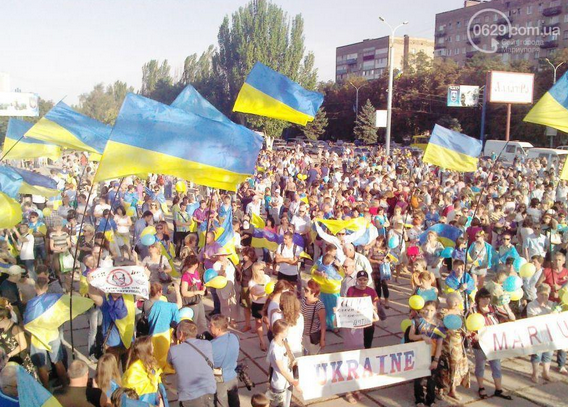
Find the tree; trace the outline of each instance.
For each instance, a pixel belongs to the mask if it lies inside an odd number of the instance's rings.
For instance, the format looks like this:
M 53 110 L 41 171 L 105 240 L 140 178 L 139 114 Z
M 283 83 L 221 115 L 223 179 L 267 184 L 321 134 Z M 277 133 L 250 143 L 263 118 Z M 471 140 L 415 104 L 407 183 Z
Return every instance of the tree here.
M 173 83 L 173 79 L 170 75 L 170 67 L 167 60 L 164 60 L 160 66 L 159 61 L 155 60 L 152 60 L 142 66 L 142 86 L 140 92 L 142 95 L 146 96 L 155 90 L 157 85 L 159 81 L 164 81 L 168 84 Z
M 377 132 L 377 128 L 375 127 L 376 121 L 376 111 L 374 106 L 368 98 L 361 111 L 357 117 L 355 124 L 354 133 L 357 139 L 362 141 L 368 144 L 376 144 L 378 137 Z
M 448 115 L 444 115 L 438 120 L 437 124 L 448 129 L 458 132 L 462 132 L 462 128 L 460 123 L 459 120 L 454 117 L 452 117 Z
M 309 139 L 313 140 L 317 140 L 324 134 L 328 124 L 328 120 L 324 108 L 320 108 L 317 113 L 313 121 L 307 124 L 302 130 L 305 136 Z
M 219 48 L 213 59 L 213 67 L 215 74 L 219 79 L 218 88 L 220 104 L 219 108 L 228 115 L 246 76 L 254 65 L 258 61 L 283 74 L 309 89 L 315 89 L 317 82 L 317 72 L 314 68 L 314 56 L 310 52 L 305 56 L 304 35 L 304 21 L 300 14 L 290 20 L 286 12 L 277 5 L 266 0 L 253 0 L 232 14 L 231 18 L 226 16 L 219 30 L 218 38 Z M 267 137 L 279 137 L 284 129 L 290 125 L 286 122 L 257 116 L 240 114 L 236 117 L 238 121 L 245 122 L 253 129 L 263 131 Z
M 79 105 L 75 107 L 78 111 L 90 117 L 100 121 L 106 124 L 114 124 L 124 99 L 129 92 L 134 92 L 134 88 L 128 86 L 125 82 L 117 81 L 115 83 L 106 87 L 102 83 L 95 85 L 92 91 L 79 96 Z

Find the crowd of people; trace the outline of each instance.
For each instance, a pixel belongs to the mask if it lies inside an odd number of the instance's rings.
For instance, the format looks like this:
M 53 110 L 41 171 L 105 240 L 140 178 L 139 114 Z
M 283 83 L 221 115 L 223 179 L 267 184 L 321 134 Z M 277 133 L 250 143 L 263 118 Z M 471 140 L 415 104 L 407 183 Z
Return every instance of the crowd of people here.
M 345 145 L 329 145 L 311 153 L 299 144 L 260 151 L 256 173 L 234 193 L 217 191 L 163 175 L 149 174 L 147 178 L 131 177 L 92 186 L 97 164 L 87 164 L 84 154 L 67 154 L 50 173 L 61 191 L 60 197 L 22 196 L 23 220 L 14 230 L 4 230 L 0 239 L 0 396 L 18 406 L 15 363 L 20 365 L 66 406 L 121 406 L 125 398 L 141 399 L 151 405 L 168 406 L 167 388 L 174 388 L 181 406 L 239 406 L 239 381 L 247 384 L 246 366 L 239 365 L 240 335 L 248 330 L 255 333 L 269 369 L 268 392 L 253 396 L 252 405 L 290 406 L 293 391 L 302 392 L 295 367 L 296 357 L 326 352 L 327 336 L 332 331 L 343 337 L 343 350 L 368 349 L 382 344 L 374 338 L 375 325 L 388 317 L 390 291 L 398 290 L 409 278 L 412 294 L 423 299 L 421 307 L 411 307 L 408 324 L 404 326 L 404 342 L 425 341 L 432 346 L 431 376 L 414 382 L 416 405 L 433 405 L 438 397 L 460 400 L 459 387 L 470 387 L 470 374 L 474 373 L 480 398 L 488 398 L 484 382 L 486 359 L 475 332 L 466 328 L 463 322 L 472 313 L 483 315 L 486 326 L 561 311 L 564 285 L 568 282 L 565 254 L 568 241 L 568 186 L 543 160 L 517 160 L 511 164 L 484 158 L 473 175 L 446 171 L 421 162 L 421 152 L 396 148 L 388 158 L 381 147 L 358 149 Z M 88 358 L 98 366 L 90 380 L 88 365 L 79 359 L 70 362 L 60 334 L 43 350 L 25 330 L 26 316 L 37 312 L 38 297 L 71 291 L 94 301 L 88 313 Z M 149 299 L 101 291 L 90 284 L 94 269 L 130 265 L 143 266 L 149 280 Z M 335 314 L 338 297 L 370 297 L 375 313 L 371 324 L 357 329 L 338 327 Z M 512 298 L 502 285 L 509 276 L 519 276 L 519 264 L 533 263 L 535 272 L 523 281 L 521 298 Z M 533 381 L 540 381 L 539 364 L 545 381 L 550 379 L 551 351 L 531 356 Z M 500 360 L 490 360 L 496 397 L 512 399 L 503 389 Z M 449 247 L 437 233 L 436 224 L 459 229 L 460 235 Z M 557 351 L 558 371 L 566 374 L 566 351 Z M 452 329 L 444 325 L 447 315 L 462 320 L 459 328 Z M 356 404 L 361 395 L 356 391 L 345 394 L 347 402 Z M 220 244 L 220 235 L 232 228 L 230 244 Z M 275 236 L 273 245 L 258 243 L 259 237 Z M 212 299 L 212 311 L 205 309 L 205 298 Z M 470 372 L 468 358 L 471 354 L 476 368 Z M 209 283 L 222 276 L 223 285 Z

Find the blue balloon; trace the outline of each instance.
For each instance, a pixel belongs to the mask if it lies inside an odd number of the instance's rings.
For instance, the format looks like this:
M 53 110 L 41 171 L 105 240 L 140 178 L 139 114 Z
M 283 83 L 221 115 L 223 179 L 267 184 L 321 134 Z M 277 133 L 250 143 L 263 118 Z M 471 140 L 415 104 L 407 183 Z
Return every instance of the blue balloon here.
M 451 315 L 446 315 L 443 320 L 444 324 L 447 329 L 456 330 L 461 328 L 463 324 L 462 318 L 461 318 L 457 315 L 449 314 Z
M 424 297 L 425 302 L 430 301 L 435 301 L 437 300 L 437 296 L 436 292 L 432 289 L 433 290 L 426 291 L 419 294 L 423 299 Z
M 452 247 L 447 247 L 443 249 L 440 255 L 443 258 L 451 258 L 454 250 Z
M 150 246 L 156 242 L 156 239 L 154 235 L 150 234 L 143 236 L 140 240 L 141 243 L 146 246 Z
M 192 320 L 194 316 L 194 312 L 193 309 L 186 307 L 179 309 L 179 316 L 180 320 L 187 319 L 188 319 Z
M 522 280 L 519 276 L 513 275 L 508 277 L 507 277 L 503 283 L 503 290 L 507 292 L 513 292 L 517 290 L 522 287 Z
M 519 272 L 521 267 L 526 263 L 527 263 L 527 260 L 525 258 L 518 256 L 514 261 L 513 266 L 515 270 L 515 271 Z
M 210 281 L 214 278 L 218 276 L 218 274 L 216 270 L 212 269 L 207 269 L 204 273 L 203 277 L 204 283 L 208 283 Z
M 397 235 L 393 235 L 388 241 L 388 246 L 391 250 L 399 246 L 400 240 L 398 236 Z

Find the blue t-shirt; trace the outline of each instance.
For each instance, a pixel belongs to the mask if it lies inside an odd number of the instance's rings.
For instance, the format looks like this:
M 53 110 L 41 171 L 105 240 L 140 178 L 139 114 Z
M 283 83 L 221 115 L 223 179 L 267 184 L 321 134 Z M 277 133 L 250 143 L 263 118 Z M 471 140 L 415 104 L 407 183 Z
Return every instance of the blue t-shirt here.
M 232 380 L 237 377 L 236 369 L 240 346 L 238 337 L 236 335 L 229 332 L 212 340 L 211 342 L 213 349 L 213 362 L 215 367 L 221 367 L 223 370 L 223 378 L 225 382 Z

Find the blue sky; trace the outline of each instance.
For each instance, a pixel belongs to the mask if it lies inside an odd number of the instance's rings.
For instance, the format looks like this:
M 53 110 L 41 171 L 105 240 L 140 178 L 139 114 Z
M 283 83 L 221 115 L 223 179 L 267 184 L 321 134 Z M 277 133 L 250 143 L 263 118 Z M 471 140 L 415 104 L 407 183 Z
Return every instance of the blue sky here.
M 139 90 L 142 65 L 151 59 L 168 59 L 175 73 L 179 74 L 185 57 L 193 53 L 201 53 L 208 45 L 217 43 L 217 32 L 223 18 L 248 2 L 247 0 L 1 0 L 0 5 L 0 72 L 10 73 L 12 88 L 39 93 L 41 97 L 57 101 L 64 97 L 67 103 L 76 103 L 80 94 L 90 91 L 95 84 L 102 82 L 107 84 L 121 79 Z M 433 36 L 436 13 L 464 6 L 461 0 L 276 0 L 291 16 L 301 12 L 305 21 L 306 49 L 314 51 L 320 80 L 334 79 L 335 47 L 366 39 L 388 35 L 389 29 L 377 19 L 382 14 L 392 26 L 408 19 L 409 25 L 397 31 L 397 35 L 405 34 L 429 38 Z

